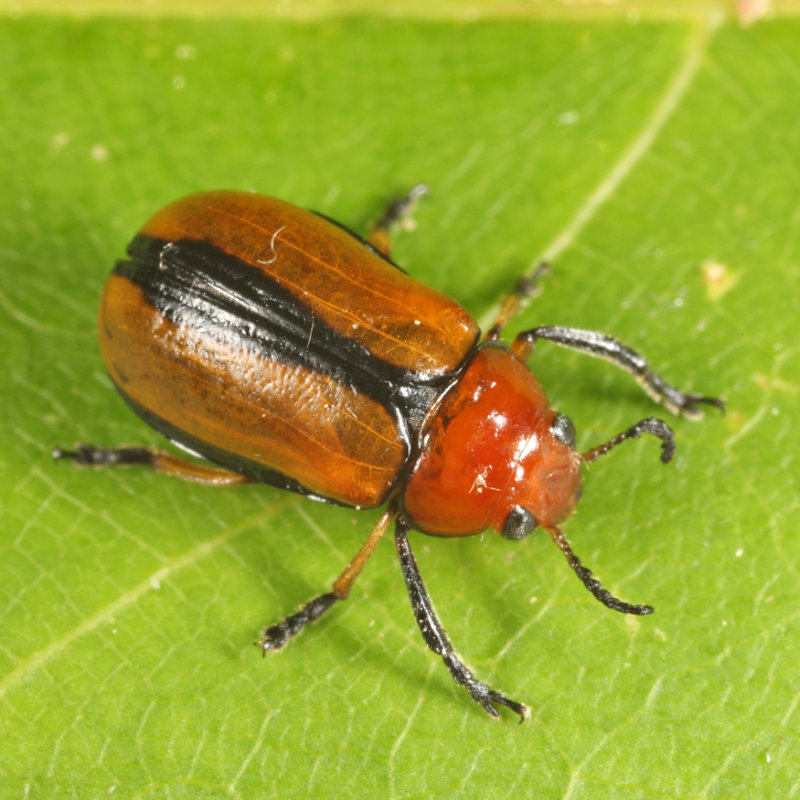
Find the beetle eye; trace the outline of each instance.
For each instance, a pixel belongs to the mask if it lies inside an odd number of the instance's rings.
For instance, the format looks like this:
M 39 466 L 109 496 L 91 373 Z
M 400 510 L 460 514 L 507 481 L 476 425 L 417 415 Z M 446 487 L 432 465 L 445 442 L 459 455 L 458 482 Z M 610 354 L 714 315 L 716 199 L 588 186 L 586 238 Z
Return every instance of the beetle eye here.
M 557 412 L 551 425 L 550 432 L 559 442 L 569 447 L 575 447 L 575 442 L 576 434 L 574 425 L 568 416 Z
M 537 526 L 537 522 L 533 514 L 529 511 L 521 506 L 514 506 L 506 518 L 502 532 L 502 537 L 512 540 L 519 540 L 524 538 L 531 534 Z

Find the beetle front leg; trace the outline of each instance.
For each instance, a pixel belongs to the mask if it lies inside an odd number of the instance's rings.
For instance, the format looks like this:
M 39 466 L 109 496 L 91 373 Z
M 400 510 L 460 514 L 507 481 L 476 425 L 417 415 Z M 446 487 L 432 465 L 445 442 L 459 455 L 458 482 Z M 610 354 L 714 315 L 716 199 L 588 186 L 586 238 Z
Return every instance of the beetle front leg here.
M 457 684 L 462 685 L 474 700 L 480 704 L 487 713 L 495 717 L 500 715 L 495 704 L 505 706 L 519 715 L 521 723 L 530 714 L 526 706 L 510 699 L 476 678 L 455 652 L 451 642 L 438 618 L 424 584 L 407 538 L 408 524 L 401 516 L 397 521 L 395 535 L 396 546 L 416 621 L 424 639 L 429 648 L 441 656 Z
M 661 402 L 675 415 L 683 414 L 689 418 L 698 419 L 703 415 L 699 405 L 710 405 L 724 411 L 725 403 L 720 399 L 683 391 L 665 381 L 661 376 L 651 370 L 647 361 L 641 354 L 614 338 L 594 331 L 556 326 L 543 326 L 519 333 L 511 347 L 512 351 L 524 361 L 530 355 L 537 340 L 542 339 L 607 360 L 634 376 L 645 392 L 657 402 Z

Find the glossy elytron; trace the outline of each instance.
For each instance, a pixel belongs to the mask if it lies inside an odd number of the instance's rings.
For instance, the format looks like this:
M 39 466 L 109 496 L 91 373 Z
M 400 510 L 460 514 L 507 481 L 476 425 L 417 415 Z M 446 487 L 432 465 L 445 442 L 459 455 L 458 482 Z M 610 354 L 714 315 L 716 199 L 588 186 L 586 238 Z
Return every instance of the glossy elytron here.
M 103 357 L 114 384 L 132 409 L 168 439 L 206 461 L 199 463 L 145 448 L 104 449 L 85 445 L 54 455 L 86 464 L 142 464 L 175 476 L 222 485 L 263 481 L 322 500 L 359 507 L 387 506 L 361 549 L 328 591 L 263 633 L 262 651 L 276 649 L 349 592 L 354 580 L 392 521 L 403 572 L 417 621 L 427 644 L 444 659 L 455 680 L 493 716 L 504 705 L 524 717 L 528 709 L 476 679 L 455 653 L 422 583 L 407 537 L 409 529 L 445 536 L 473 535 L 491 527 L 511 539 L 525 538 L 539 525 L 548 531 L 585 585 L 603 604 L 625 613 L 648 614 L 653 608 L 625 603 L 610 595 L 576 559 L 558 525 L 572 512 L 580 493 L 580 466 L 644 431 L 662 438 L 662 461 L 669 461 L 675 446 L 671 429 L 661 421 L 649 417 L 587 453 L 576 452 L 573 423 L 553 409 L 525 362 L 537 340 L 544 339 L 606 358 L 632 373 L 647 392 L 675 412 L 697 416 L 700 403 L 722 406 L 721 400 L 682 392 L 662 380 L 635 351 L 602 334 L 564 327 L 541 327 L 520 333 L 509 347 L 499 343 L 501 329 L 531 293 L 541 269 L 521 282 L 505 300 L 497 322 L 482 339 L 474 319 L 456 302 L 410 277 L 389 259 L 389 231 L 423 189 L 419 187 L 392 205 L 366 241 L 326 218 L 275 199 L 238 192 L 211 192 L 184 198 L 160 211 L 142 227 L 109 277 L 100 306 L 99 333 Z

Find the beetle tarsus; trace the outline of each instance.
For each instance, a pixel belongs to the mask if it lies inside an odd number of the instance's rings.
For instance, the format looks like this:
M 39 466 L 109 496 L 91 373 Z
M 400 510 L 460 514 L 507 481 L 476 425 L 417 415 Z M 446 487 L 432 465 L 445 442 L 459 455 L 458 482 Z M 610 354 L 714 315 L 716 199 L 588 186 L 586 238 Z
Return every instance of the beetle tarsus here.
M 418 183 L 402 196 L 392 199 L 381 217 L 373 225 L 368 236 L 368 242 L 386 257 L 390 257 L 392 231 L 405 222 L 408 223 L 419 198 L 431 192 L 425 183 Z
M 723 399 L 682 391 L 664 381 L 655 373 L 648 371 L 639 379 L 646 391 L 657 401 L 661 402 L 673 413 L 677 415 L 682 414 L 690 419 L 698 419 L 702 417 L 703 411 L 700 405 L 707 405 L 715 407 L 724 413 L 726 405 Z
M 79 466 L 108 467 L 146 467 L 158 472 L 186 480 L 219 487 L 239 485 L 251 481 L 247 476 L 231 470 L 221 469 L 201 463 L 197 463 L 166 452 L 145 447 L 124 447 L 109 449 L 86 444 L 78 444 L 74 450 L 53 449 L 52 456 L 55 460 L 69 460 Z
M 376 224 L 376 228 L 390 229 L 408 217 L 412 211 L 417 200 L 421 197 L 430 193 L 429 187 L 423 183 L 418 183 L 403 195 L 392 199 L 388 205 L 382 217 Z
M 278 650 L 285 646 L 291 638 L 295 636 L 309 623 L 314 621 L 324 614 L 340 598 L 333 592 L 328 592 L 313 599 L 302 606 L 300 610 L 288 616 L 281 622 L 271 626 L 265 630 L 261 640 L 254 644 L 261 647 L 264 655 L 270 650 Z
M 552 267 L 550 263 L 542 260 L 532 272 L 525 274 L 518 279 L 515 290 L 521 301 L 529 300 L 539 292 L 539 284 L 542 277 L 552 272 Z
M 104 448 L 86 444 L 77 444 L 74 450 L 64 450 L 56 447 L 52 452 L 53 460 L 70 460 L 81 466 L 153 465 L 154 452 L 145 447 L 124 447 L 112 449 Z
M 518 314 L 539 291 L 540 278 L 551 272 L 551 265 L 547 262 L 541 262 L 533 272 L 527 273 L 517 280 L 511 292 L 503 297 L 501 301 L 501 309 L 493 325 L 487 330 L 484 339 L 494 341 L 499 340 L 501 332 L 512 318 Z M 523 345 L 523 349 L 529 349 L 528 345 Z
M 494 717 L 500 717 L 500 712 L 497 705 L 506 707 L 518 714 L 521 722 L 530 717 L 530 711 L 524 704 L 514 701 L 503 694 L 494 690 L 487 684 L 477 679 L 455 653 L 451 651 L 441 656 L 455 681 L 464 687 L 473 700 L 480 704 L 487 713 Z

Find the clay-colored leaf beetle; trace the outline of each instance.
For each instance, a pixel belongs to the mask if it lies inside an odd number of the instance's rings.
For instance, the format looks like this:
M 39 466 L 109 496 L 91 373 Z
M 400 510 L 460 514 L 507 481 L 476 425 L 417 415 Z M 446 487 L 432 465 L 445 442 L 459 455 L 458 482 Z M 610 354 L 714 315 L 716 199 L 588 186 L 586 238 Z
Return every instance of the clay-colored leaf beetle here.
M 159 472 L 216 485 L 265 482 L 324 501 L 361 508 L 386 507 L 360 550 L 328 591 L 265 631 L 259 645 L 265 653 L 283 646 L 306 625 L 348 595 L 357 576 L 392 522 L 400 561 L 416 620 L 427 645 L 444 660 L 454 679 L 493 717 L 503 705 L 524 718 L 529 710 L 476 678 L 455 652 L 425 589 L 406 534 L 411 529 L 438 536 L 469 536 L 491 528 L 511 539 L 523 539 L 539 526 L 549 533 L 585 586 L 607 607 L 629 614 L 650 614 L 652 607 L 624 602 L 608 593 L 574 555 L 559 525 L 574 509 L 581 487 L 580 467 L 624 441 L 648 433 L 661 438 L 661 460 L 668 463 L 674 451 L 674 434 L 664 421 L 649 417 L 586 453 L 576 451 L 574 429 L 568 417 L 553 410 L 526 362 L 537 340 L 545 340 L 606 359 L 632 374 L 648 394 L 678 415 L 699 416 L 701 404 L 724 408 L 721 400 L 678 390 L 658 376 L 638 353 L 603 333 L 556 326 L 538 327 L 520 333 L 508 347 L 500 342 L 501 330 L 532 293 L 542 269 L 527 277 L 505 299 L 498 319 L 483 337 L 472 317 L 455 301 L 414 279 L 391 260 L 389 232 L 425 189 L 421 185 L 391 204 L 366 241 L 326 217 L 271 198 L 240 192 L 206 192 L 179 200 L 154 215 L 137 234 L 106 282 L 99 313 L 99 336 L 105 364 L 118 391 L 132 409 L 167 438 L 207 464 L 146 448 L 107 449 L 86 445 L 53 456 L 93 465 L 146 465 Z

